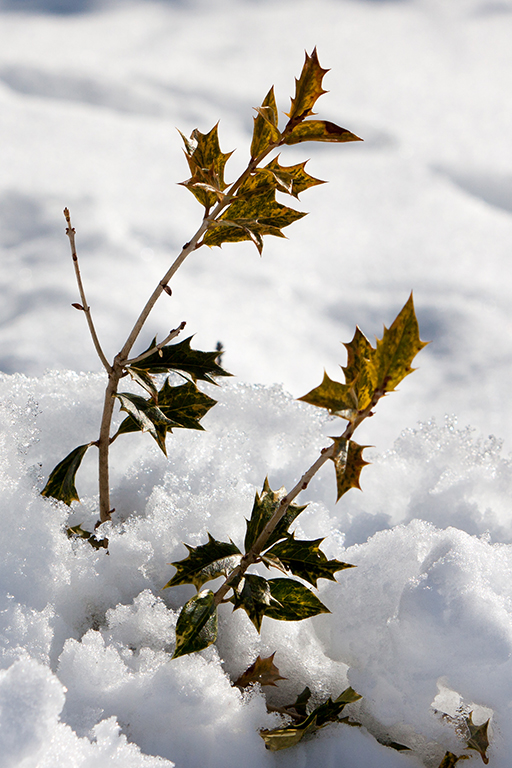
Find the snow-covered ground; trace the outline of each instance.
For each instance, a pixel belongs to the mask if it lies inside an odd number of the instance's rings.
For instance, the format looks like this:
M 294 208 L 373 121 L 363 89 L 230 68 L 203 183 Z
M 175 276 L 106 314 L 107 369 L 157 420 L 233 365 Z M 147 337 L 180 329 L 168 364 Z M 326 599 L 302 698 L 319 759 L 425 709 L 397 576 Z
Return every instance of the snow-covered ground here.
M 506 768 L 512 746 L 512 534 L 509 383 L 512 376 L 512 151 L 512 0 L 231 0 L 153 3 L 4 0 L 0 4 L 0 383 L 2 530 L 0 633 L 0 768 L 146 766 L 279 768 L 347 765 L 351 768 L 437 766 L 445 750 L 462 751 L 454 729 L 434 711 L 470 707 L 482 721 L 492 714 L 491 766 Z M 208 392 L 221 401 L 205 419 L 206 434 L 184 432 L 170 438 L 168 464 L 148 436 L 126 436 L 113 455 L 114 504 L 125 519 L 110 530 L 110 555 L 65 538 L 66 511 L 38 495 L 50 470 L 70 449 L 96 437 L 104 381 L 81 314 L 69 306 L 78 299 L 62 215 L 65 204 L 71 209 L 84 280 L 101 339 L 110 357 L 118 351 L 144 301 L 200 220 L 201 208 L 179 182 L 189 176 L 177 131 L 208 130 L 218 121 L 222 150 L 237 149 L 226 169 L 233 180 L 247 161 L 253 112 L 273 82 L 280 110 L 286 112 L 305 53 L 316 45 L 327 74 L 318 113 L 365 138 L 365 144 L 288 147 L 283 164 L 309 159 L 308 171 L 330 183 L 304 192 L 300 205 L 311 214 L 287 229 L 288 240 L 267 239 L 262 259 L 250 243 L 193 253 L 152 316 L 141 345 L 185 320 L 198 348 L 211 350 L 220 339 L 226 348 L 223 364 L 238 378 Z M 333 614 L 293 625 L 264 619 L 261 639 L 240 612 L 223 614 L 218 645 L 194 657 L 169 661 L 177 609 L 191 595 L 186 588 L 162 591 L 174 570 L 167 564 L 185 555 L 183 543 L 200 544 L 209 530 L 216 538 L 240 540 L 255 491 L 268 473 L 272 487 L 292 486 L 334 429 L 319 411 L 293 400 L 320 383 L 324 368 L 336 379 L 356 323 L 371 338 L 396 316 L 413 288 L 422 339 L 433 341 L 417 358 L 418 369 L 361 429 L 358 441 L 376 446 L 362 477 L 363 494 L 353 490 L 335 506 L 332 466 L 309 486 L 299 532 L 313 539 L 325 535 L 328 555 L 359 565 L 320 590 Z M 259 690 L 244 698 L 229 683 L 259 655 L 273 653 L 284 680 L 272 695 L 291 698 L 307 684 L 324 698 L 351 684 L 364 698 L 358 714 L 372 732 L 415 747 L 414 755 L 383 748 L 364 730 L 333 725 L 312 741 L 276 755 L 266 752 L 257 728 L 273 726 Z M 69 520 L 93 525 L 96 501 L 94 456 L 87 456 L 77 482 L 82 499 Z

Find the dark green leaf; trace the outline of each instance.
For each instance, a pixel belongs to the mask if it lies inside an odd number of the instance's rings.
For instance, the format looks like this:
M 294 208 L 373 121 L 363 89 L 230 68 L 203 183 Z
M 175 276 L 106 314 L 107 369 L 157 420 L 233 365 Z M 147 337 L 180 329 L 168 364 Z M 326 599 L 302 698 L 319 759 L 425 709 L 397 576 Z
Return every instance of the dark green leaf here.
M 363 467 L 369 464 L 362 457 L 362 452 L 367 446 L 362 446 L 351 440 L 348 441 L 342 438 L 330 438 L 333 439 L 338 449 L 333 459 L 335 466 L 337 486 L 337 502 L 351 488 L 355 488 L 360 489 L 359 479 Z
M 311 690 L 306 686 L 304 690 L 299 695 L 296 700 L 291 706 L 298 714 L 302 716 L 306 719 L 307 717 L 307 705 L 311 696 Z
M 159 407 L 155 405 L 152 399 L 146 400 L 140 396 L 130 393 L 119 393 L 115 396 L 121 401 L 121 409 L 129 414 L 131 422 L 123 428 L 123 423 L 119 429 L 119 433 L 133 431 L 130 425 L 133 421 L 142 432 L 149 432 L 155 440 L 164 454 L 167 455 L 165 441 L 167 430 L 173 427 L 179 425 L 167 417 Z
M 187 602 L 180 612 L 176 627 L 176 646 L 172 659 L 202 650 L 214 643 L 217 638 L 217 612 L 214 593 L 210 590 L 204 590 Z
M 79 501 L 79 497 L 75 485 L 75 475 L 88 448 L 90 447 L 91 443 L 77 447 L 56 466 L 51 473 L 41 495 L 54 498 L 60 500 L 69 505 L 75 500 Z
M 299 79 L 295 79 L 296 85 L 295 96 L 291 101 L 291 108 L 288 116 L 291 122 L 301 121 L 306 117 L 314 114 L 312 109 L 319 97 L 326 92 L 322 87 L 322 79 L 329 70 L 320 67 L 315 46 L 310 57 L 306 52 L 305 62 Z
M 182 135 L 185 146 L 185 152 L 192 176 L 189 180 L 182 182 L 205 208 L 209 208 L 216 204 L 222 196 L 222 192 L 227 186 L 224 180 L 224 167 L 232 153 L 221 153 L 218 138 L 218 125 L 215 125 L 208 134 L 203 134 L 196 129 L 192 133 L 191 138 L 187 139 Z
M 154 374 L 172 371 L 181 371 L 187 373 L 195 380 L 201 380 L 211 383 L 216 383 L 212 377 L 221 376 L 232 376 L 227 372 L 216 362 L 218 351 L 207 352 L 191 349 L 190 344 L 191 336 L 179 343 L 165 346 L 158 351 L 137 363 L 136 368 Z M 155 339 L 149 349 L 156 345 Z
M 323 120 L 307 120 L 296 125 L 288 132 L 284 132 L 281 140 L 281 144 L 292 145 L 308 141 L 339 143 L 343 143 L 363 140 L 351 132 L 329 121 Z
M 194 548 L 185 544 L 190 554 L 183 560 L 171 563 L 176 569 L 176 573 L 164 588 L 174 587 L 183 584 L 192 583 L 199 591 L 204 583 L 223 575 L 227 576 L 230 571 L 237 565 L 241 558 L 241 553 L 235 544 L 217 541 L 208 533 L 208 543 Z
M 264 615 L 268 614 L 268 610 L 277 602 L 270 592 L 269 582 L 264 578 L 254 574 L 246 574 L 234 589 L 234 596 L 231 598 L 234 603 L 234 610 L 243 608 L 246 612 L 258 631 L 260 631 L 262 619 Z
M 257 683 L 261 685 L 276 686 L 278 681 L 288 679 L 281 676 L 278 667 L 273 663 L 275 652 L 271 656 L 264 658 L 258 656 L 254 663 L 250 665 L 246 671 L 238 678 L 234 685 L 242 689 L 252 684 Z
M 334 574 L 338 571 L 355 566 L 335 560 L 328 560 L 319 547 L 324 539 L 319 539 L 311 541 L 300 540 L 290 537 L 274 545 L 264 556 L 273 555 L 290 571 L 295 575 L 307 581 L 317 588 L 317 579 L 322 578 L 336 581 Z
M 98 549 L 105 548 L 103 549 L 108 549 L 108 538 L 98 539 L 95 534 L 82 529 L 81 524 L 76 526 L 70 527 L 67 528 L 67 534 L 69 538 L 75 536 L 83 539 L 87 541 L 93 548 Z
M 261 495 L 256 492 L 251 518 L 247 523 L 247 529 L 244 544 L 246 553 L 250 550 L 269 521 L 273 516 L 279 507 L 282 499 L 286 494 L 284 487 L 276 492 L 272 491 L 266 478 L 264 483 Z M 283 518 L 278 524 L 269 538 L 265 546 L 270 546 L 281 539 L 289 536 L 288 528 L 298 515 L 305 510 L 307 505 L 303 506 L 290 505 L 286 513 Z
M 131 378 L 138 384 L 154 399 L 156 399 L 157 393 L 157 387 L 153 378 L 146 370 L 140 369 L 134 366 L 129 366 L 127 370 Z
M 273 86 L 263 101 L 261 107 L 257 109 L 257 115 L 254 120 L 253 136 L 251 146 L 251 157 L 256 158 L 263 152 L 265 152 L 270 146 L 279 142 L 280 137 L 280 133 L 278 129 L 278 115 Z
M 280 605 L 276 606 L 274 602 L 265 610 L 265 615 L 276 620 L 287 621 L 297 621 L 312 617 L 321 613 L 330 613 L 329 609 L 306 587 L 295 580 L 284 578 L 268 580 L 271 595 Z

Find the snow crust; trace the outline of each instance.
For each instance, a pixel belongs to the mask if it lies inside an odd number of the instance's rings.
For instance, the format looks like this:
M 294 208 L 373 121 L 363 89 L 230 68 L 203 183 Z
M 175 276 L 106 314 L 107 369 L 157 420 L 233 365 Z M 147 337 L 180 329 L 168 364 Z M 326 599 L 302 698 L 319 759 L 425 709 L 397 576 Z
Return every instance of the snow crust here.
M 219 643 L 200 654 L 171 661 L 177 612 L 194 588 L 161 589 L 174 572 L 170 563 L 187 555 L 183 543 L 204 543 L 208 530 L 216 538 L 241 542 L 254 497 L 267 473 L 272 487 L 289 486 L 315 458 L 335 425 L 317 409 L 296 401 L 281 388 L 234 383 L 206 389 L 220 401 L 205 419 L 206 433 L 174 432 L 167 462 L 150 436 L 127 435 L 113 458 L 115 521 L 103 526 L 110 540 L 109 555 L 65 536 L 67 522 L 91 529 L 95 519 L 94 455 L 77 479 L 82 504 L 74 503 L 71 517 L 64 506 L 38 495 L 48 472 L 63 453 L 88 437 L 97 417 L 103 383 L 101 375 L 50 371 L 43 378 L 4 374 L 0 383 L 2 536 L 0 630 L 2 766 L 65 766 L 71 751 L 75 766 L 137 765 L 216 766 L 304 766 L 349 764 L 355 768 L 436 765 L 447 748 L 458 753 L 464 746 L 441 712 L 454 716 L 458 707 L 470 707 L 482 721 L 492 714 L 493 734 L 490 751 L 492 766 L 506 766 L 510 750 L 512 558 L 509 491 L 511 466 L 496 441 L 482 442 L 454 424 L 425 424 L 402 433 L 389 453 L 367 452 L 374 464 L 362 473 L 363 493 L 353 490 L 336 506 L 334 471 L 326 466 L 303 496 L 312 503 L 297 521 L 297 536 L 325 537 L 326 554 L 357 565 L 321 587 L 320 595 L 332 614 L 292 624 L 265 619 L 260 637 L 242 612 L 221 611 Z M 269 696 L 274 703 L 290 701 L 308 684 L 319 701 L 351 685 L 365 697 L 353 710 L 372 734 L 414 747 L 414 754 L 398 753 L 378 743 L 366 730 L 335 725 L 288 753 L 267 753 L 257 730 L 276 726 L 280 717 L 267 713 L 260 688 L 244 696 L 230 683 L 258 656 L 275 652 L 275 662 L 285 678 Z

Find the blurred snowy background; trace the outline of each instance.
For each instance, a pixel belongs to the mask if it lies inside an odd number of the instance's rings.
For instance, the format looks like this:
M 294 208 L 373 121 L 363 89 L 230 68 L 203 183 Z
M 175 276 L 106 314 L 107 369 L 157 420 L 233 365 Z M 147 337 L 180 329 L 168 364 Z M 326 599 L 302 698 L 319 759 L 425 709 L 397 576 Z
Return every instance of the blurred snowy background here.
M 0 628 L 0 768 L 169 766 L 221 768 L 266 766 L 379 768 L 438 764 L 444 749 L 462 750 L 453 732 L 432 710 L 475 706 L 483 719 L 493 712 L 492 766 L 509 768 L 512 703 L 512 536 L 510 452 L 512 356 L 512 0 L 227 0 L 159 2 L 0 1 L 0 313 L 2 544 Z M 110 534 L 111 557 L 68 542 L 62 530 L 67 514 L 36 494 L 64 453 L 96 436 L 102 381 L 83 317 L 69 305 L 78 299 L 61 209 L 70 207 L 89 301 L 107 354 L 115 355 L 150 291 L 199 222 L 201 208 L 179 182 L 189 176 L 177 131 L 208 130 L 218 121 L 222 151 L 236 150 L 226 169 L 233 180 L 247 162 L 254 108 L 274 83 L 279 109 L 286 112 L 305 54 L 316 45 L 326 76 L 318 113 L 363 137 L 365 144 L 288 147 L 283 164 L 309 159 L 308 172 L 330 183 L 304 192 L 300 206 L 311 214 L 287 229 L 288 241 L 267 238 L 262 259 L 250 243 L 199 251 L 191 257 L 152 316 L 141 346 L 185 319 L 199 349 L 226 346 L 224 364 L 238 379 L 211 393 L 222 402 L 206 419 L 207 435 L 176 435 L 170 466 L 147 439 L 128 438 L 115 456 L 113 481 L 116 506 L 134 518 Z M 185 555 L 181 542 L 200 543 L 207 533 L 240 541 L 255 490 L 268 472 L 273 487 L 293 484 L 334 427 L 313 409 L 291 400 L 320 383 L 324 367 L 336 379 L 356 323 L 371 339 L 394 319 L 413 288 L 422 339 L 433 341 L 417 358 L 418 371 L 380 405 L 357 441 L 377 446 L 362 479 L 364 494 L 352 491 L 335 507 L 332 467 L 307 490 L 312 503 L 299 532 L 313 538 L 327 534 L 328 554 L 360 565 L 321 591 L 334 615 L 287 627 L 268 620 L 260 640 L 239 614 L 225 617 L 217 650 L 170 663 L 175 610 L 190 593 L 160 591 L 173 572 L 167 564 Z M 358 729 L 328 729 L 323 737 L 276 757 L 265 752 L 256 728 L 272 726 L 259 694 L 244 702 L 223 673 L 238 674 L 259 653 L 274 652 L 291 697 L 305 683 L 327 697 L 350 682 L 365 698 L 360 716 L 369 728 L 416 747 L 415 757 L 386 750 Z M 84 463 L 73 522 L 94 523 L 94 457 Z

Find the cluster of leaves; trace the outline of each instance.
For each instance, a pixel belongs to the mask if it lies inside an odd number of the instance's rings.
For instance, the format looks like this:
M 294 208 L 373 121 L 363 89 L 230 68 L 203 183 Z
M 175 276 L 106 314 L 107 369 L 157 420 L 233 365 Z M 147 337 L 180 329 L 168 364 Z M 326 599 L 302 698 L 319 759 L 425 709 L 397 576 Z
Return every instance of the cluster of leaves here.
M 319 578 L 335 580 L 334 573 L 353 566 L 336 560 L 329 560 L 320 549 L 321 539 L 310 541 L 299 540 L 288 530 L 290 525 L 306 507 L 290 505 L 286 514 L 270 536 L 261 552 L 253 561 L 298 577 L 303 581 L 290 578 L 267 579 L 255 573 L 245 573 L 241 564 L 253 551 L 254 544 L 279 507 L 284 494 L 284 488 L 274 493 L 266 480 L 261 494 L 256 493 L 251 518 L 247 521 L 244 545 L 245 555 L 234 542 L 219 542 L 210 535 L 207 543 L 194 548 L 186 545 L 190 554 L 183 560 L 173 563 L 176 572 L 165 588 L 192 583 L 199 592 L 182 608 L 177 624 L 174 658 L 204 649 L 217 639 L 217 600 L 213 590 L 202 590 L 203 584 L 223 576 L 230 579 L 231 597 L 221 602 L 232 602 L 234 610 L 243 609 L 259 632 L 264 616 L 283 621 L 295 621 L 328 612 L 327 608 L 302 581 L 316 587 Z
M 111 444 L 120 435 L 132 432 L 148 432 L 155 440 L 162 451 L 166 455 L 166 436 L 176 428 L 203 430 L 200 421 L 216 402 L 197 387 L 197 380 L 214 383 L 216 377 L 231 376 L 217 362 L 218 352 L 203 352 L 190 347 L 190 337 L 181 342 L 160 347 L 155 338 L 149 348 L 132 364 L 126 365 L 125 371 L 147 396 L 126 392 L 116 394 L 121 409 L 128 414 L 110 440 Z M 75 484 L 75 477 L 86 451 L 97 443 L 91 442 L 76 448 L 57 465 L 50 475 L 42 494 L 64 502 L 68 505 L 79 498 Z M 178 372 L 186 382 L 179 385 L 171 385 L 167 376 L 159 389 L 158 375 Z M 85 538 L 80 531 L 69 529 L 75 534 Z
M 256 110 L 251 148 L 251 157 L 247 170 L 231 187 L 224 180 L 225 165 L 231 154 L 221 152 L 216 124 L 207 135 L 195 129 L 189 139 L 182 135 L 191 178 L 181 183 L 188 188 L 205 209 L 208 227 L 201 244 L 218 247 L 223 243 L 250 240 L 262 252 L 264 235 L 283 237 L 282 229 L 307 215 L 276 201 L 277 192 L 297 198 L 300 193 L 311 187 L 324 182 L 309 175 L 305 170 L 305 162 L 290 166 L 281 166 L 278 155 L 263 167 L 257 167 L 270 152 L 280 147 L 309 141 L 324 142 L 344 142 L 361 141 L 355 134 L 328 121 L 307 119 L 314 115 L 313 108 L 317 100 L 325 91 L 322 87 L 322 80 L 327 71 L 320 66 L 315 48 L 307 57 L 300 77 L 296 82 L 296 90 L 286 124 L 281 132 L 278 126 L 279 118 L 273 87 Z

